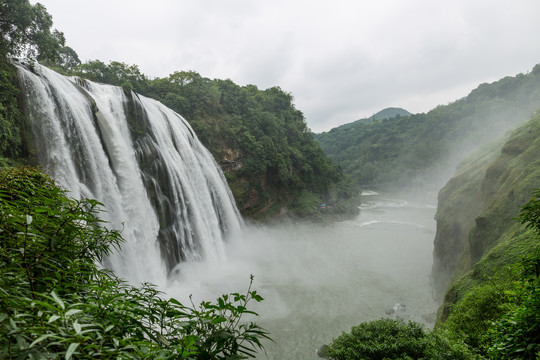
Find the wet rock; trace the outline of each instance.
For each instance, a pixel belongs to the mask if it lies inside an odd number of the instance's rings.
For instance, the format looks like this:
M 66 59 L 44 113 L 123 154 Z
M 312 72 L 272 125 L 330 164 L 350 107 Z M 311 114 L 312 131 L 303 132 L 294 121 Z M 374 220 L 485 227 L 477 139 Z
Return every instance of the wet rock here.
M 316 352 L 317 355 L 321 358 L 328 359 L 328 352 L 327 354 L 328 349 L 328 345 L 322 345 Z

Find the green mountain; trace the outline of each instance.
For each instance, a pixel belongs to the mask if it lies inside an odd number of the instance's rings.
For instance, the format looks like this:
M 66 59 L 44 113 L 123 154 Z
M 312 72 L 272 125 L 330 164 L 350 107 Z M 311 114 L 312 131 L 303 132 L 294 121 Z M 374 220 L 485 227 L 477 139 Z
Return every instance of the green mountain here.
M 439 106 L 427 113 L 393 117 L 369 122 L 359 121 L 341 126 L 314 136 L 327 155 L 342 167 L 344 173 L 352 176 L 358 184 L 370 187 L 410 186 L 429 187 L 436 191 L 452 173 L 456 164 L 484 142 L 496 139 L 517 125 L 529 119 L 534 112 L 540 105 L 540 64 L 529 73 L 505 78 L 490 84 L 482 84 L 467 96 L 448 105 Z
M 377 120 L 385 120 L 391 118 L 398 118 L 402 116 L 407 116 L 412 115 L 407 110 L 400 108 L 386 108 L 376 113 L 370 117 L 357 120 L 351 123 L 344 124 L 339 127 L 341 131 L 346 131 L 355 128 L 359 124 L 367 124 L 372 123 Z M 319 134 L 314 134 L 314 137 L 317 138 Z

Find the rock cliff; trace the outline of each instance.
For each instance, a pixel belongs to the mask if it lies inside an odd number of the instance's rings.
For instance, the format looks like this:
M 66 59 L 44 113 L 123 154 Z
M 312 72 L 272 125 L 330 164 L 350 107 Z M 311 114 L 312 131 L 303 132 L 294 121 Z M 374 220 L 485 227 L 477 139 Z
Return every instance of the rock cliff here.
M 518 215 L 520 207 L 529 200 L 534 189 L 540 187 L 540 114 L 538 111 L 530 121 L 518 128 L 503 139 L 484 147 L 467 160 L 461 163 L 456 174 L 439 193 L 439 203 L 436 216 L 437 231 L 434 243 L 434 261 L 432 279 L 436 292 L 440 297 L 444 294 L 450 283 L 471 270 L 475 264 L 501 241 L 503 235 L 515 222 L 514 218 Z

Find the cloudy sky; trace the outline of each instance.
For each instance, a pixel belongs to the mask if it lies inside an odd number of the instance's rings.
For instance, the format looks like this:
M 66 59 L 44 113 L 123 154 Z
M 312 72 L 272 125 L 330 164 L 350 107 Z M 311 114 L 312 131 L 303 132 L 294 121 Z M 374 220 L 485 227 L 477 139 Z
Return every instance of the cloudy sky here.
M 530 71 L 540 60 L 540 1 L 532 0 L 297 0 L 39 0 L 53 17 L 55 27 L 66 35 L 67 45 L 76 50 L 82 61 L 97 59 L 107 62 L 113 60 L 138 65 L 143 73 L 151 77 L 164 77 L 175 71 L 193 70 L 208 78 L 230 79 L 239 85 L 254 84 L 263 89 L 277 85 L 294 96 L 296 107 L 304 113 L 309 127 L 315 132 L 326 131 L 333 127 L 369 116 L 386 107 L 402 107 L 414 113 L 425 112 L 440 104 L 446 104 L 466 95 L 481 83 Z

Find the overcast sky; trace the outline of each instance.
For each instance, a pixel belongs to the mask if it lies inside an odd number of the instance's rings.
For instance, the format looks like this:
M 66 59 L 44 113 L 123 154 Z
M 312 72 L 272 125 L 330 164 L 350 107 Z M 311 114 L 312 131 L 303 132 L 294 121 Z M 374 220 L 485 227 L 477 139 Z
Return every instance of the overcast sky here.
M 402 107 L 413 113 L 426 112 L 440 104 L 446 104 L 465 96 L 481 83 L 530 71 L 540 60 L 540 0 L 530 0 L 298 0 L 39 0 L 53 17 L 55 28 L 65 33 L 68 46 L 72 47 L 83 61 L 98 59 L 107 63 L 112 60 L 138 65 L 142 72 L 151 77 L 165 77 L 176 71 L 193 70 L 208 78 L 230 79 L 239 85 L 254 84 L 263 89 L 277 85 L 293 95 L 296 107 L 304 113 L 309 127 L 315 132 L 327 131 L 333 127 L 369 116 L 386 107 Z

